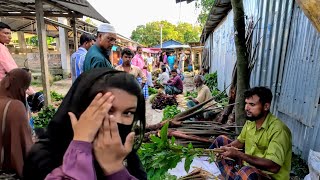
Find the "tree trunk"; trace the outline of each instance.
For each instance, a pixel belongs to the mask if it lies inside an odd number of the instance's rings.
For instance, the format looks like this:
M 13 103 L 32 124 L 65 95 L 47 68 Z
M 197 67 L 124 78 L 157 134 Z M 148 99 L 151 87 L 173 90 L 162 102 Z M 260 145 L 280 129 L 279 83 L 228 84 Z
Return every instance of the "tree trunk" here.
M 249 79 L 248 60 L 248 56 L 246 47 L 245 30 L 245 23 L 244 14 L 243 1 L 241 0 L 231 0 L 232 7 L 234 15 L 234 20 L 235 42 L 237 57 L 237 77 L 236 102 L 239 104 L 236 104 L 235 108 L 235 119 L 236 123 L 238 126 L 242 126 L 245 122 L 245 110 L 244 112 L 245 105 L 244 92 L 249 86 Z M 241 131 L 239 130 L 241 129 L 237 128 L 237 132 Z

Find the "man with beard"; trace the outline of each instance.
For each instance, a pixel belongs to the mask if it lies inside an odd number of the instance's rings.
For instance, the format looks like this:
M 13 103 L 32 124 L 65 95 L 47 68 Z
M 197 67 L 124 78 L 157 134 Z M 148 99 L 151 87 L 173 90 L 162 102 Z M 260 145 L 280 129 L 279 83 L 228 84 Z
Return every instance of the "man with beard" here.
M 195 98 L 194 98 L 190 96 L 188 97 L 189 101 L 187 103 L 188 108 L 191 108 L 197 105 L 209 100 L 210 99 L 212 99 L 212 95 L 210 90 L 209 87 L 204 84 L 205 80 L 203 76 L 201 75 L 196 75 L 194 78 L 194 84 L 196 88 L 197 93 L 197 97 Z M 209 111 L 205 112 L 201 115 L 195 119 L 201 119 L 199 120 L 206 119 L 212 119 L 216 113 L 210 112 L 212 111 Z M 214 104 L 216 103 L 213 99 L 212 101 L 208 103 L 203 107 L 206 108 L 211 109 L 215 107 Z
M 105 23 L 102 23 L 102 24 L 98 26 L 97 33 L 96 43 L 89 49 L 86 55 L 83 66 L 83 70 L 86 71 L 90 70 L 90 69 L 102 67 L 113 68 L 113 67 L 109 59 L 110 52 L 113 45 L 115 44 L 116 40 L 116 32 L 114 28 L 114 27 L 109 24 Z
M 142 79 L 141 84 L 142 89 L 144 87 L 147 80 L 146 76 L 144 74 L 140 68 L 136 66 L 131 64 L 131 60 L 133 57 L 133 52 L 128 48 L 124 48 L 121 53 L 121 57 L 123 61 L 122 65 L 117 66 L 115 69 L 120 71 L 124 71 L 128 73 L 133 75 L 136 78 L 140 77 Z
M 244 92 L 245 102 L 245 108 L 247 120 L 240 134 L 236 140 L 232 141 L 225 136 L 221 136 L 217 137 L 214 143 L 209 148 L 219 148 L 221 160 L 217 161 L 216 163 L 220 170 L 223 177 L 230 180 L 235 179 L 266 179 L 287 180 L 290 178 L 292 146 L 291 132 L 287 126 L 270 112 L 270 107 L 272 98 L 272 94 L 270 89 L 263 87 L 255 87 Z M 244 148 L 244 151 L 240 150 Z

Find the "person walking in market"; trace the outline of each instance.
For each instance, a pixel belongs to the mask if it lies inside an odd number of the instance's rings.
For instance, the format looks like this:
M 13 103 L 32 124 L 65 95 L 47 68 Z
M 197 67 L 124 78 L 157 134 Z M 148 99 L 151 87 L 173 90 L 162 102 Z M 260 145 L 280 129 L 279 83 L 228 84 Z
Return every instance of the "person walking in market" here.
M 72 54 L 71 59 L 71 68 L 72 82 L 74 82 L 79 75 L 83 72 L 83 65 L 85 58 L 86 55 L 91 46 L 94 44 L 94 37 L 88 34 L 85 33 L 80 36 L 80 46 L 76 52 Z
M 152 72 L 153 69 L 154 59 L 151 55 L 151 53 L 148 53 L 147 56 L 147 63 L 148 67 L 147 68 L 149 69 L 146 69 L 150 72 Z
M 11 27 L 8 25 L 4 23 L 0 22 L 0 81 L 5 77 L 7 73 L 14 69 L 18 68 L 18 67 L 7 47 L 5 45 L 9 44 L 12 38 L 11 35 Z M 34 112 L 39 111 L 44 105 L 44 96 L 42 92 L 37 92 L 30 86 L 29 86 L 26 91 L 27 96 L 28 94 L 26 101 L 28 102 L 25 107 L 29 110 L 28 117 L 30 120 L 30 125 L 34 124 L 33 123 L 33 120 L 31 116 L 31 111 Z
M 86 71 L 90 70 L 90 69 L 102 67 L 113 68 L 113 67 L 110 61 L 110 55 L 112 46 L 115 44 L 117 38 L 115 28 L 111 25 L 106 23 L 102 23 L 102 24 L 98 26 L 97 33 L 96 43 L 90 48 L 86 55 L 85 60 L 83 66 L 83 70 Z
M 18 68 L 18 65 L 17 65 L 8 49 L 5 45 L 9 44 L 12 38 L 11 33 L 11 27 L 8 25 L 2 22 L 0 22 L 0 81 L 5 77 L 6 73 L 10 72 L 13 69 Z M 36 93 L 32 87 L 29 87 L 26 92 L 29 95 L 33 95 Z
M 255 87 L 244 92 L 245 102 L 245 108 L 247 120 L 239 136 L 233 141 L 224 135 L 218 136 L 209 149 L 220 148 L 221 151 L 220 156 L 223 158 L 216 163 L 220 170 L 223 177 L 228 180 L 239 179 L 264 179 L 287 180 L 291 179 L 290 178 L 292 151 L 292 139 L 290 129 L 280 120 L 270 112 L 272 97 L 272 93 L 270 89 L 265 87 Z
M 115 69 L 120 71 L 124 71 L 128 73 L 133 75 L 136 78 L 141 78 L 141 87 L 144 87 L 146 83 L 147 79 L 146 77 L 140 68 L 136 66 L 131 64 L 131 60 L 133 56 L 133 52 L 128 48 L 124 48 L 121 53 L 121 57 L 123 61 L 122 65 L 117 66 Z
M 137 52 L 135 56 L 133 57 L 131 61 L 132 65 L 139 67 L 143 72 L 146 78 L 147 76 L 147 67 L 145 63 L 144 58 L 142 56 L 142 47 L 140 46 L 137 47 Z M 149 96 L 148 89 L 148 84 L 146 83 L 143 87 L 143 93 L 146 100 Z M 139 83 L 142 83 L 142 79 L 140 78 L 138 78 Z
M 168 60 L 168 64 L 170 68 L 170 69 L 174 69 L 175 59 L 175 58 L 172 53 L 171 51 L 167 59 Z

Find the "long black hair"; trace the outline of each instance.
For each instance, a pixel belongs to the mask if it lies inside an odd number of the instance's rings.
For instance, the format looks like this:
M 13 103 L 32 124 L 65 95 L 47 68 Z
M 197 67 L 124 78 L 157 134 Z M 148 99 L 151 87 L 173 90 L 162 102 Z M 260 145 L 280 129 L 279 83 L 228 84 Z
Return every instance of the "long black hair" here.
M 138 138 L 138 143 L 134 145 L 137 149 L 140 145 L 143 137 L 146 122 L 145 113 L 145 101 L 139 85 L 134 76 L 122 71 L 111 70 L 107 68 L 96 68 L 82 74 L 76 80 L 67 94 L 58 110 L 49 124 L 48 127 L 45 140 L 41 140 L 33 146 L 26 161 L 24 171 L 25 179 L 42 179 L 55 168 L 61 165 L 64 154 L 73 138 L 73 132 L 68 112 L 73 112 L 78 119 L 83 112 L 84 112 L 96 95 L 100 92 L 105 92 L 109 89 L 113 88 L 117 88 L 136 96 L 138 100 L 137 109 L 133 122 L 140 122 Z M 139 179 L 145 179 L 145 173 L 141 168 L 141 164 L 135 150 L 127 156 L 128 166 L 128 171 Z M 103 176 L 99 169 L 100 169 L 99 165 L 95 163 L 98 178 Z

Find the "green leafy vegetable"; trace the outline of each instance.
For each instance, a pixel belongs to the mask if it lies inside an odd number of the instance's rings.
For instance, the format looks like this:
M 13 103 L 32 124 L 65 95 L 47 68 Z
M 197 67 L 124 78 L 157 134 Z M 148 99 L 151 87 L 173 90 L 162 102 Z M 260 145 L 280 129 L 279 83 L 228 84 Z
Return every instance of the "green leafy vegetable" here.
M 53 117 L 56 112 L 56 109 L 52 106 L 50 104 L 50 106 L 42 108 L 43 109 L 39 112 L 38 112 L 37 116 L 33 117 L 34 124 L 34 128 L 46 128 L 49 122 Z
M 158 90 L 154 88 L 150 87 L 149 86 L 148 91 L 149 95 L 156 94 L 158 93 Z
M 176 139 L 174 137 L 168 138 L 168 129 L 169 123 L 166 123 L 162 128 L 160 134 L 160 138 L 153 135 L 150 136 L 151 142 L 149 143 L 143 143 L 141 147 L 138 151 L 139 156 L 143 165 L 147 171 L 148 179 L 152 180 L 165 179 L 172 179 L 172 177 L 169 178 L 167 173 L 169 169 L 175 168 L 180 161 L 184 158 L 186 158 L 184 166 L 187 173 L 190 169 L 190 166 L 194 158 L 195 157 L 203 153 L 203 149 L 197 148 L 193 148 L 191 143 L 186 147 L 176 144 L 175 141 Z
M 178 105 L 174 105 L 172 106 L 166 106 L 163 112 L 163 117 L 162 121 L 164 120 L 171 119 L 176 115 L 180 113 L 182 111 L 178 109 L 177 106 Z
M 194 91 L 187 91 L 186 95 L 184 96 L 186 97 L 190 97 L 190 96 L 194 98 L 196 98 L 198 95 L 198 93 Z

